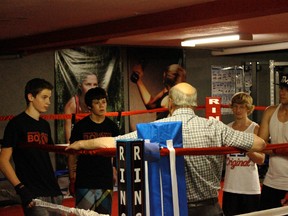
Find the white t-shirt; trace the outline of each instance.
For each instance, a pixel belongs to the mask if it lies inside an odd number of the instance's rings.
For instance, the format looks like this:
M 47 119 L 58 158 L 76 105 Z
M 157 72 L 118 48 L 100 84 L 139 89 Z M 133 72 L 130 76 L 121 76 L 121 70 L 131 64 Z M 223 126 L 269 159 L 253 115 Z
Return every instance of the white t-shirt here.
M 245 194 L 260 194 L 261 192 L 258 171 L 257 164 L 252 161 L 245 153 L 237 153 L 235 154 L 228 154 L 226 157 L 226 168 L 224 182 L 224 186 L 223 191 L 232 193 Z M 249 126 L 244 132 L 250 133 L 254 133 L 254 129 L 259 124 L 252 122 Z M 227 125 L 232 127 L 233 121 Z

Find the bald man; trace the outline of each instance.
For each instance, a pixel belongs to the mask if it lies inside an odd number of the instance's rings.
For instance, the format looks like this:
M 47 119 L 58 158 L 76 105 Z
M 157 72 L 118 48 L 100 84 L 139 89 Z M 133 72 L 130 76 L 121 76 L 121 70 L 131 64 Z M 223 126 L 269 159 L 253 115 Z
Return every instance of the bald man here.
M 234 130 L 223 123 L 215 119 L 207 119 L 195 115 L 194 110 L 197 105 L 197 91 L 194 87 L 187 83 L 180 83 L 171 88 L 169 92 L 169 98 L 168 105 L 170 116 L 154 122 L 169 122 L 182 121 L 183 148 L 190 148 L 216 147 L 227 146 L 237 147 L 246 151 L 261 151 L 265 148 L 266 144 L 264 140 L 254 134 Z M 185 156 L 185 174 L 187 191 L 188 209 L 189 215 L 199 215 L 203 216 L 224 215 L 218 201 L 218 191 L 220 188 L 221 175 L 224 155 L 204 155 L 202 156 Z M 78 141 L 66 148 L 78 150 L 83 149 L 93 149 L 107 147 L 115 147 L 116 140 L 123 139 L 137 139 L 137 131 L 135 131 L 124 135 L 115 137 L 105 137 L 89 140 L 85 140 Z

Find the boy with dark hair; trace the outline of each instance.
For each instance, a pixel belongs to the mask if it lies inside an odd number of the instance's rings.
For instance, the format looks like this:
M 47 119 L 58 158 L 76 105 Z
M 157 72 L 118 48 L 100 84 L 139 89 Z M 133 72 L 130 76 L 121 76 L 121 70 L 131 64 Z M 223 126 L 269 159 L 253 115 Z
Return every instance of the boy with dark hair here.
M 63 197 L 56 179 L 54 173 L 50 158 L 49 153 L 37 148 L 22 148 L 26 144 L 38 145 L 41 144 L 53 144 L 50 126 L 48 122 L 40 117 L 40 114 L 46 112 L 49 106 L 53 87 L 51 83 L 43 79 L 36 78 L 29 81 L 25 87 L 25 98 L 27 105 L 26 110 L 10 120 L 5 129 L 3 140 L 2 149 L 0 153 L 0 169 L 5 176 L 15 188 L 21 199 L 23 208 L 25 215 L 33 216 L 40 215 L 52 215 L 46 210 L 40 207 L 35 207 L 32 199 L 35 198 L 48 202 L 58 204 L 62 203 Z M 15 171 L 10 161 L 12 155 L 15 165 Z
M 104 214 L 111 214 L 112 199 L 113 191 L 113 171 L 116 178 L 116 170 L 112 165 L 112 158 L 103 156 L 91 155 L 78 155 L 77 166 L 76 165 L 76 155 L 69 155 L 68 160 L 70 183 L 70 191 L 71 195 L 74 195 L 74 181 L 75 183 L 75 187 L 76 207 L 79 208 L 88 210 L 89 209 Z M 72 143 L 78 140 L 88 139 L 100 137 L 106 137 L 117 136 L 119 132 L 117 125 L 112 120 L 105 116 L 107 107 L 107 94 L 105 90 L 99 87 L 89 89 L 85 96 L 85 102 L 91 113 L 90 115 L 77 122 L 74 127 L 71 134 L 70 143 Z M 76 167 L 76 173 L 75 174 L 75 166 Z

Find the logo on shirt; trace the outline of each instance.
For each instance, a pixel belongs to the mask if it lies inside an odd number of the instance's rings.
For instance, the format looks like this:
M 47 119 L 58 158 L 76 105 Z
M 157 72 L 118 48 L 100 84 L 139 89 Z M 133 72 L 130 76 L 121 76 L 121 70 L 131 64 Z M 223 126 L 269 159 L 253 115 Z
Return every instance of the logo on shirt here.
M 110 137 L 112 136 L 111 132 L 87 132 L 83 134 L 83 138 L 84 140 L 91 139 L 99 137 Z
M 48 142 L 48 135 L 47 133 L 33 132 L 28 132 L 27 137 L 27 142 L 30 143 L 45 144 L 49 143 Z
M 253 166 L 251 159 L 249 159 L 247 158 L 245 153 L 241 153 L 237 154 L 230 154 L 228 158 L 227 156 L 226 163 L 226 165 L 231 167 L 231 169 L 234 169 L 236 167 L 246 167 Z

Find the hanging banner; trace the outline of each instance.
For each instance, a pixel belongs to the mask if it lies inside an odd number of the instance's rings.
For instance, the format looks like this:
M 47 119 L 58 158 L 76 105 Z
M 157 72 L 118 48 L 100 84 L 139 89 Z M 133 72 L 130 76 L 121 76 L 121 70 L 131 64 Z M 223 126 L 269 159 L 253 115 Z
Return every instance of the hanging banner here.
M 124 98 L 123 77 L 120 68 L 120 50 L 116 47 L 92 46 L 85 46 L 81 47 L 67 49 L 63 49 L 55 51 L 55 110 L 56 114 L 73 114 L 84 113 L 89 114 L 90 111 L 85 103 L 85 94 L 88 90 L 97 86 L 105 89 L 108 94 L 108 98 L 107 111 L 122 111 L 124 106 Z M 74 119 L 60 120 L 55 121 L 55 129 L 56 143 L 68 143 L 75 118 Z M 56 168 L 61 170 L 67 168 L 66 160 L 67 162 L 66 155 L 56 155 Z M 124 128 L 124 123 L 112 118 L 119 126 L 120 130 Z

